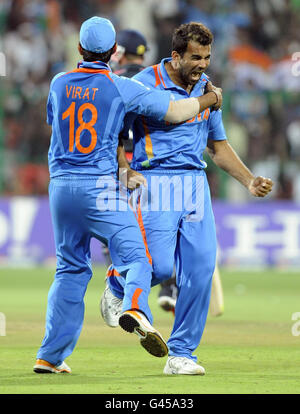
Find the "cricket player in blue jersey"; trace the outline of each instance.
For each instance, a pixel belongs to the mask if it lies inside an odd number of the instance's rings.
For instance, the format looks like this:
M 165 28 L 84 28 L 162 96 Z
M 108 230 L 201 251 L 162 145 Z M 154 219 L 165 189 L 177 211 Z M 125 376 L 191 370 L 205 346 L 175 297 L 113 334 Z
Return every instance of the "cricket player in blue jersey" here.
M 94 237 L 107 244 L 116 271 L 124 281 L 124 296 L 121 301 L 117 298 L 111 300 L 121 311 L 120 325 L 125 331 L 137 333 L 141 344 L 150 354 L 160 357 L 168 354 L 167 346 L 160 334 L 152 325 L 152 316 L 148 304 L 148 298 L 151 282 L 152 268 L 135 214 L 128 207 L 127 198 L 119 188 L 117 156 L 119 135 L 126 114 L 133 113 L 171 122 L 181 122 L 199 113 L 203 108 L 214 104 L 218 99 L 218 90 L 203 97 L 173 102 L 170 92 L 154 90 L 146 87 L 139 82 L 117 76 L 112 73 L 107 63 L 116 49 L 116 36 L 114 27 L 109 20 L 94 16 L 81 25 L 79 49 L 83 59 L 75 70 L 58 74 L 51 82 L 47 108 L 47 122 L 53 127 L 48 159 L 50 174 L 49 197 L 56 249 L 57 267 L 54 281 L 49 291 L 46 319 L 46 330 L 34 367 L 35 373 L 55 373 L 71 371 L 64 360 L 72 353 L 81 331 L 84 317 L 84 297 L 88 283 L 92 275 L 90 252 L 90 239 Z M 144 182 L 143 175 L 132 171 L 127 184 L 134 183 L 133 187 Z
M 179 125 L 138 115 L 133 123 L 134 151 L 131 168 L 143 173 L 147 180 L 147 187 L 142 187 L 134 191 L 138 212 L 144 231 L 144 235 L 152 260 L 153 271 L 152 286 L 171 277 L 175 258 L 178 297 L 176 302 L 174 326 L 168 342 L 169 356 L 164 369 L 165 374 L 203 375 L 206 371 L 197 361 L 197 357 L 193 354 L 200 342 L 206 322 L 209 305 L 212 278 L 216 261 L 216 234 L 209 189 L 205 172 L 206 164 L 203 159 L 203 152 L 207 149 L 214 162 L 246 187 L 253 196 L 265 197 L 272 190 L 272 180 L 262 177 L 255 177 L 243 163 L 228 142 L 222 121 L 222 114 L 219 101 L 213 108 L 209 108 Z M 178 99 L 198 96 L 213 88 L 205 72 L 210 62 L 213 36 L 210 30 L 200 23 L 192 23 L 182 25 L 174 31 L 171 57 L 164 59 L 158 64 L 145 69 L 134 77 L 153 90 L 169 91 Z M 123 287 L 120 282 L 120 278 L 112 277 L 108 281 L 112 294 L 120 296 Z

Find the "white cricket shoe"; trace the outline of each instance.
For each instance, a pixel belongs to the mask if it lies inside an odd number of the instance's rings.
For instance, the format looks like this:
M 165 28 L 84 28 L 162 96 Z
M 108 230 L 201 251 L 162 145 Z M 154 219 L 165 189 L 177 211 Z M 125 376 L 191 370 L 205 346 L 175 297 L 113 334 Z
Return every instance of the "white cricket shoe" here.
M 193 361 L 192 359 L 185 357 L 181 357 L 169 356 L 163 372 L 164 374 L 171 375 L 179 374 L 188 375 L 204 375 L 205 373 L 205 369 L 201 366 Z
M 165 357 L 168 353 L 168 348 L 166 343 L 159 332 L 153 327 L 143 313 L 135 310 L 128 310 L 123 313 L 120 317 L 119 321 L 119 325 L 126 331 L 131 333 L 135 333 L 140 338 L 140 342 L 143 347 L 152 355 L 158 357 Z
M 35 373 L 43 374 L 48 373 L 71 373 L 71 369 L 64 361 L 59 365 L 54 365 L 42 359 L 37 359 L 33 369 Z
M 119 318 L 121 314 L 122 310 L 123 300 L 116 297 L 112 292 L 107 284 L 100 301 L 100 308 L 101 314 L 106 324 L 111 327 L 119 327 Z

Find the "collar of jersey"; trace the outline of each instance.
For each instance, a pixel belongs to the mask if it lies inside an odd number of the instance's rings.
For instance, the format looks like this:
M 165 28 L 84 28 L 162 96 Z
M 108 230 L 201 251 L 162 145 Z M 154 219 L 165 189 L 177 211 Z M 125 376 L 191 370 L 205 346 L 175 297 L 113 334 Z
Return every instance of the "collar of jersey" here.
M 161 76 L 162 84 L 163 85 L 165 89 L 175 89 L 182 91 L 184 91 L 186 95 L 188 93 L 182 88 L 174 83 L 170 78 L 165 68 L 165 63 L 172 60 L 171 56 L 170 58 L 166 58 L 162 59 L 160 64 L 159 65 L 159 76 Z M 200 96 L 201 91 L 208 81 L 209 79 L 207 75 L 203 73 L 200 79 L 194 87 L 191 94 L 192 95 Z
M 105 63 L 100 61 L 89 62 L 85 61 L 81 61 L 77 64 L 77 68 L 81 68 L 97 70 L 107 70 L 111 71 L 111 69 L 108 64 Z

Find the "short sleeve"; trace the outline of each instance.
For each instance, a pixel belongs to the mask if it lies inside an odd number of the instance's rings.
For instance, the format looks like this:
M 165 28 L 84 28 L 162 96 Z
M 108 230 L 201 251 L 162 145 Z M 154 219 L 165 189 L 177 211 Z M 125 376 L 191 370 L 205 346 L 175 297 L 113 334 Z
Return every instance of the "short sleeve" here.
M 227 138 L 225 130 L 222 119 L 222 112 L 220 109 L 216 111 L 212 111 L 210 114 L 209 120 L 209 124 L 208 139 L 215 140 L 226 140 Z
M 153 117 L 159 120 L 163 120 L 168 110 L 169 104 L 171 97 L 170 92 L 151 89 L 145 86 L 140 82 L 136 80 L 122 77 L 118 77 L 117 81 L 115 82 L 124 104 L 126 113 L 131 112 L 148 117 Z

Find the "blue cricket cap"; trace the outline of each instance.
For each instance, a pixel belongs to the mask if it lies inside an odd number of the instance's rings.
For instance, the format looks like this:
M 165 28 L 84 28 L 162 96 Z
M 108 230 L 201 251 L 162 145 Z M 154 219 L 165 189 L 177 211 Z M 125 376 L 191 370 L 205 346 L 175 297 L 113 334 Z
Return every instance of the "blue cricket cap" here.
M 108 19 L 95 16 L 83 22 L 80 31 L 80 44 L 85 50 L 97 53 L 102 53 L 106 52 L 113 47 L 116 41 L 116 33 L 113 25 Z

